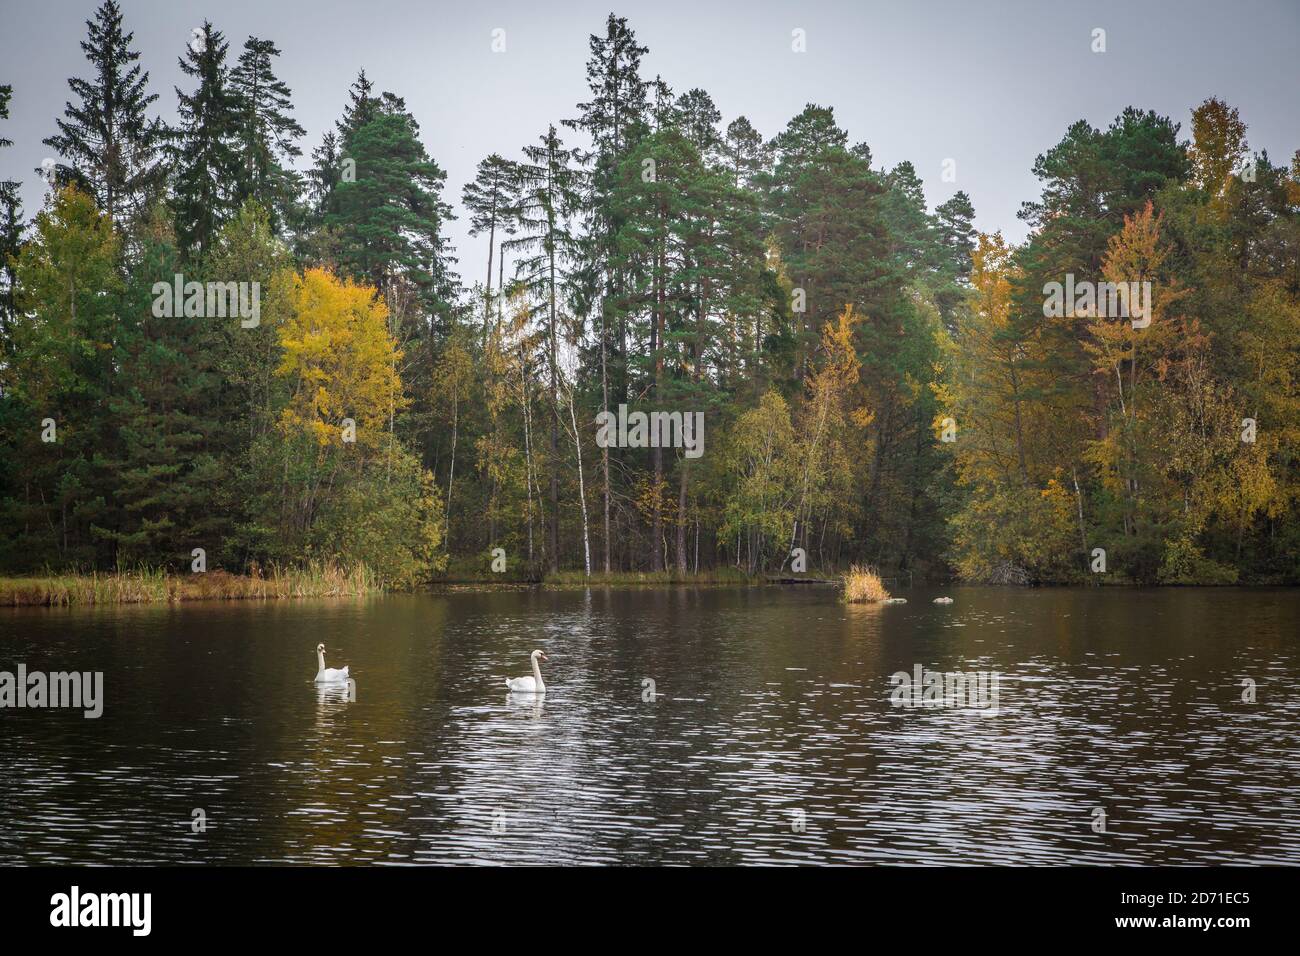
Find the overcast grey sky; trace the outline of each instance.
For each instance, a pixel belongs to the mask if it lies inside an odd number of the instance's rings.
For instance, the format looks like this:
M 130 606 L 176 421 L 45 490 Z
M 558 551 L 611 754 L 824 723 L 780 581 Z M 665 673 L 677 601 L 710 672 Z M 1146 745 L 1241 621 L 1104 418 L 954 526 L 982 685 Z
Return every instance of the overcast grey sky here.
M 1038 195 L 1030 166 L 1077 118 L 1104 127 L 1128 104 L 1170 115 L 1189 133 L 1190 110 L 1213 94 L 1240 109 L 1251 145 L 1283 164 L 1300 145 L 1300 0 L 1188 0 L 912 2 L 656 0 L 650 3 L 430 0 L 120 0 L 163 116 L 174 119 L 178 54 L 205 16 L 227 35 L 234 59 L 248 34 L 274 40 L 282 50 L 278 74 L 292 87 L 297 117 L 306 129 L 304 159 L 340 114 L 349 84 L 363 66 L 378 88 L 402 95 L 421 126 L 425 146 L 448 173 L 446 197 L 460 216 L 460 193 L 480 159 L 494 151 L 512 157 L 587 96 L 584 67 L 590 33 L 601 31 L 608 11 L 626 17 L 649 54 L 642 62 L 647 78 L 660 73 L 678 94 L 698 85 L 710 92 L 727 122 L 743 113 L 769 139 L 808 102 L 830 105 L 854 142 L 867 141 L 879 166 L 911 160 L 923 180 L 931 207 L 963 188 L 973 199 L 979 228 L 1020 240 L 1019 204 Z M 16 143 L 0 153 L 0 178 L 21 179 L 27 216 L 38 209 L 44 190 L 32 171 L 51 150 L 42 145 L 69 96 L 67 77 L 89 74 L 79 43 L 99 0 L 0 0 L 0 82 L 14 86 L 11 119 L 0 133 Z M 487 239 L 469 239 L 463 217 L 449 228 L 467 285 L 479 277 Z M 807 53 L 791 52 L 791 30 L 806 30 Z M 1107 52 L 1092 53 L 1092 30 L 1106 29 Z M 491 52 L 491 32 L 505 29 L 506 53 Z M 956 183 L 941 181 L 942 163 L 956 159 Z

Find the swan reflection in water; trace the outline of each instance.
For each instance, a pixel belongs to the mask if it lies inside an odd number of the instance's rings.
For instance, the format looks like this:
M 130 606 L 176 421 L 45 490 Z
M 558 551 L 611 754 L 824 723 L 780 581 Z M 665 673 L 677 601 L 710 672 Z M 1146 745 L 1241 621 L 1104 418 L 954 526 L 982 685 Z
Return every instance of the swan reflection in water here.
M 357 689 L 355 679 L 350 678 L 344 682 L 322 683 L 314 683 L 317 700 L 317 725 L 319 726 L 330 718 L 344 711 L 349 704 L 357 700 Z
M 506 694 L 506 703 L 512 712 L 519 714 L 530 714 L 535 719 L 541 718 L 543 712 L 546 695 L 534 693 L 519 693 L 511 691 Z

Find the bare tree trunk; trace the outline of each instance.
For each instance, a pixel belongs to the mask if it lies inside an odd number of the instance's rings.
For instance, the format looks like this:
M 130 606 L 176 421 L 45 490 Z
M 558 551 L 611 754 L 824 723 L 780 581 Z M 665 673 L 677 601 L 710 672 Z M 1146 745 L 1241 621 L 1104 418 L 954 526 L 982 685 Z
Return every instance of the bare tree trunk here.
M 499 249 L 498 260 L 498 284 L 497 307 L 497 325 L 500 326 L 502 320 L 504 305 L 504 263 L 505 243 L 504 240 Z
M 664 264 L 662 252 L 656 256 L 655 293 L 655 317 L 652 329 L 651 348 L 654 359 L 655 374 L 654 387 L 656 406 L 662 402 L 663 348 L 663 330 L 664 292 L 662 279 Z M 655 446 L 652 450 L 654 478 L 652 536 L 654 543 L 651 562 L 651 572 L 663 571 L 663 556 L 661 548 L 663 533 L 663 450 L 656 435 Z
M 676 540 L 677 568 L 680 573 L 685 574 L 687 570 L 686 527 L 686 519 L 688 495 L 689 471 L 689 461 L 683 457 L 680 468 L 681 471 L 678 504 Z M 696 551 L 698 564 L 698 530 Z
M 489 249 L 487 263 L 487 276 L 484 294 L 485 300 L 484 325 L 485 331 L 491 324 L 492 278 L 493 263 L 495 248 L 495 207 L 492 211 L 492 220 L 489 233 Z
M 611 569 L 610 564 L 610 479 L 608 447 L 603 447 L 602 452 L 603 486 L 603 555 L 604 573 L 609 574 Z M 607 367 L 606 361 L 607 347 L 604 306 L 602 306 L 601 345 L 602 410 L 608 414 L 609 405 Z
M 453 388 L 453 436 L 449 469 L 448 492 L 447 496 L 446 509 L 444 545 L 449 555 L 451 550 L 451 532 L 450 527 L 451 523 L 455 460 L 458 435 L 458 383 Z
M 585 482 L 583 470 L 581 447 L 581 436 L 578 428 L 574 406 L 574 394 L 571 386 L 567 393 L 569 411 L 576 458 L 583 532 L 584 566 L 585 577 L 591 577 L 591 559 L 589 539 L 588 513 L 585 498 Z
M 528 562 L 531 569 L 534 562 L 533 482 L 534 477 L 531 442 L 531 420 L 530 401 L 528 391 L 528 371 L 522 343 L 519 350 L 520 392 L 524 428 L 527 502 L 526 511 L 528 534 Z
M 1087 565 L 1088 553 L 1086 532 L 1081 491 L 1077 476 L 1077 470 L 1072 469 L 1072 477 L 1073 485 L 1076 495 L 1077 511 L 1081 544 L 1081 548 L 1084 556 L 1085 566 Z
M 558 475 L 556 469 L 558 458 L 558 385 L 554 255 L 552 251 L 549 264 L 549 339 L 550 395 L 553 412 L 550 431 L 550 450 L 552 465 L 550 479 L 550 495 L 551 511 L 548 530 L 549 546 L 548 559 L 552 573 L 558 569 L 558 523 L 559 519 L 558 498 Z

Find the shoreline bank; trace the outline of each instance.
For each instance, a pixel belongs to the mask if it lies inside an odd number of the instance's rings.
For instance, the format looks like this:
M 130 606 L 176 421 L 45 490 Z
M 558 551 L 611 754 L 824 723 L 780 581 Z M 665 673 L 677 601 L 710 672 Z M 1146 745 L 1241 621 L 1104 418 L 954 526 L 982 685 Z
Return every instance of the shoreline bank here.
M 684 588 L 790 588 L 802 590 L 829 590 L 843 587 L 840 575 L 812 570 L 804 575 L 787 574 L 752 577 L 729 570 L 680 575 L 675 572 L 618 572 L 584 577 L 581 572 L 561 572 L 538 579 L 465 576 L 441 579 L 410 589 L 386 589 L 365 569 L 316 568 L 299 570 L 276 570 L 263 575 L 236 575 L 221 571 L 187 574 L 144 571 L 0 577 L 0 608 L 154 604 L 220 600 L 279 600 L 301 598 L 377 596 L 386 593 L 439 593 L 467 591 L 540 589 L 557 591 L 602 588 L 641 590 Z M 1104 588 L 1213 588 L 1225 585 L 1146 585 L 1117 581 L 1099 585 Z M 1070 582 L 1030 585 L 993 585 L 1023 590 L 1082 587 L 1088 586 Z M 982 586 L 975 582 L 917 582 L 916 588 Z M 1295 585 L 1261 583 L 1230 585 L 1236 588 L 1275 588 Z M 900 588 L 904 595 L 913 589 L 909 585 Z
M 350 597 L 382 593 L 384 589 L 373 574 L 363 567 L 350 570 L 328 565 L 299 569 L 273 569 L 264 574 L 236 575 L 219 570 L 192 574 L 177 574 L 145 569 L 119 572 L 0 577 L 0 607 L 52 607 L 168 603 L 204 600 L 274 600 L 303 597 Z

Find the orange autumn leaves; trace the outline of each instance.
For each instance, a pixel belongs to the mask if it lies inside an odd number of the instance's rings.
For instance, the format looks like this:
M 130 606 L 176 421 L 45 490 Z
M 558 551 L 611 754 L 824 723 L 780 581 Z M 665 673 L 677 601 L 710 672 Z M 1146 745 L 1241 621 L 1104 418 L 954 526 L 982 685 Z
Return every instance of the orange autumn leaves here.
M 347 418 L 355 422 L 355 444 L 372 450 L 380 443 L 394 414 L 409 402 L 403 394 L 398 365 L 401 355 L 387 326 L 388 308 L 370 287 L 335 277 L 324 269 L 315 268 L 293 277 L 290 313 L 279 330 L 283 356 L 276 374 L 291 382 L 291 396 L 279 419 L 282 431 L 310 435 L 320 447 L 342 443 Z

